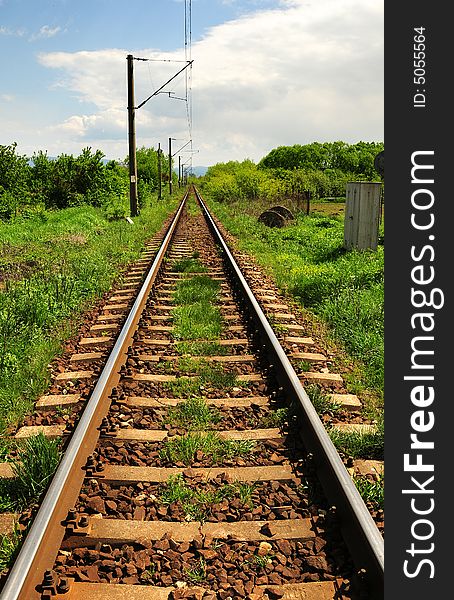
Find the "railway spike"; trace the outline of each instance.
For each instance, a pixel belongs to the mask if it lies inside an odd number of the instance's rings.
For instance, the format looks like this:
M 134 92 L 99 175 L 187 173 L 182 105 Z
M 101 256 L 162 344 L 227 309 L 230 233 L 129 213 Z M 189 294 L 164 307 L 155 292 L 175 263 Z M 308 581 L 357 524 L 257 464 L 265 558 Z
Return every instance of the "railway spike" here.
M 65 577 L 61 577 L 58 582 L 57 585 L 57 592 L 60 594 L 65 594 L 69 592 L 70 590 L 70 582 L 69 578 Z
M 87 515 L 84 514 L 80 516 L 80 517 L 77 524 L 79 528 L 84 528 L 88 527 L 89 523 L 89 520 Z
M 84 470 L 86 471 L 86 475 L 88 476 L 92 476 L 96 468 L 97 461 L 96 460 L 93 454 L 92 454 L 87 457 L 86 465 L 85 463 Z
M 45 598 L 55 596 L 57 592 L 56 587 L 56 575 L 55 571 L 51 570 L 47 570 L 44 574 L 42 585 L 42 589 L 43 593 L 42 597 Z
M 330 523 L 334 524 L 338 522 L 339 518 L 338 511 L 336 506 L 331 506 L 328 511 L 327 515 L 327 519 Z
M 77 517 L 77 512 L 75 508 L 70 508 L 68 511 L 68 513 L 66 518 L 66 522 L 75 521 Z

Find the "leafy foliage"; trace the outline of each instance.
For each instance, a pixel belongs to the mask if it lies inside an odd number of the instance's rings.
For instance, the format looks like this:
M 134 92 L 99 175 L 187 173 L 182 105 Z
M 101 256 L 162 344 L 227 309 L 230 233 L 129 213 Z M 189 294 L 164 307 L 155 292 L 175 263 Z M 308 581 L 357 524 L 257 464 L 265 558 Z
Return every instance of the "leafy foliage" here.
M 94 151 L 89 147 L 83 149 L 79 156 L 62 154 L 56 158 L 48 157 L 47 152 L 37 151 L 31 159 L 16 153 L 16 142 L 8 146 L 0 146 L 0 219 L 9 219 L 18 215 L 27 216 L 48 209 L 61 209 L 86 204 L 103 208 L 109 218 L 113 219 L 122 217 L 128 214 L 129 177 L 127 163 L 121 164 L 115 161 L 104 162 L 104 154 L 99 150 Z M 150 203 L 152 195 L 158 185 L 158 158 L 155 149 L 143 147 L 137 150 L 138 186 L 139 203 L 141 208 Z M 163 174 L 166 167 L 163 163 Z
M 9 146 L 4 146 L 0 145 L 0 218 L 9 218 L 17 214 L 20 204 L 27 205 L 31 203 L 31 198 L 28 185 L 29 185 L 30 173 L 28 162 L 26 156 L 21 156 L 16 153 L 16 144 L 14 143 Z
M 242 162 L 232 161 L 225 163 L 220 163 L 209 168 L 204 178 L 204 189 L 211 198 L 217 201 L 224 202 L 230 202 L 247 199 L 254 199 L 266 197 L 272 197 L 278 191 L 273 179 L 268 176 L 265 172 L 258 170 L 255 164 L 251 160 L 246 160 Z
M 374 180 L 378 177 L 373 165 L 375 156 L 383 149 L 383 142 L 361 142 L 351 145 L 339 141 L 322 143 L 316 142 L 305 145 L 283 146 L 274 149 L 256 165 L 250 159 L 242 162 L 232 161 L 217 164 L 209 168 L 203 179 L 204 192 L 215 201 L 230 203 L 243 200 L 272 200 L 278 202 L 290 197 L 303 200 L 310 194 L 313 199 L 328 197 L 344 197 L 347 181 Z
M 98 150 L 92 154 L 91 148 L 85 148 L 77 158 L 72 155 L 61 154 L 57 159 L 53 160 L 48 157 L 47 153 L 39 152 L 33 156 L 33 164 L 31 168 L 31 187 L 35 196 L 43 202 L 47 208 L 65 208 L 79 205 L 86 202 L 95 206 L 101 206 L 103 196 L 108 189 L 107 180 L 111 170 L 108 171 L 102 163 L 103 153 Z
M 341 141 L 323 143 L 315 142 L 305 145 L 281 146 L 274 149 L 258 163 L 260 168 L 285 169 L 289 170 L 298 169 L 318 170 L 322 171 L 329 170 L 336 170 L 353 173 L 368 178 L 376 178 L 377 176 L 373 165 L 375 157 L 384 147 L 382 142 L 361 142 L 351 145 Z

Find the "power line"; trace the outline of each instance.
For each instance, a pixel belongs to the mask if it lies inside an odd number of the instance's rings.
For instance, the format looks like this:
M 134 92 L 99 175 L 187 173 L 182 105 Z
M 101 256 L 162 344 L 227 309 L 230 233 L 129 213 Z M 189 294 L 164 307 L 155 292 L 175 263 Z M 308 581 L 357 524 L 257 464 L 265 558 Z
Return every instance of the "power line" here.
M 161 59 L 145 58 L 133 57 L 134 60 L 148 62 L 165 62 L 178 63 L 182 63 L 187 62 L 186 60 L 166 59 Z
M 192 60 L 192 0 L 185 0 L 184 5 L 184 36 L 185 56 L 186 60 Z M 191 67 L 187 70 L 185 75 L 186 93 L 186 112 L 188 127 L 189 138 L 191 141 L 191 150 L 192 148 L 192 69 L 192 63 Z

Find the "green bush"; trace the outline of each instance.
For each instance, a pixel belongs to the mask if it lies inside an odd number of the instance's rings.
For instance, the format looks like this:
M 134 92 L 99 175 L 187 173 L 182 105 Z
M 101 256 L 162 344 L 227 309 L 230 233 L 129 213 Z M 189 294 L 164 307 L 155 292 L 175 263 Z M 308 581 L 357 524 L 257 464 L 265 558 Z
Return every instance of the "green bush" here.
M 29 190 L 30 170 L 28 163 L 27 157 L 18 155 L 16 152 L 17 143 L 14 143 L 9 146 L 0 145 L 0 219 L 7 219 L 16 216 L 21 207 L 29 206 L 32 202 L 32 198 Z
M 111 193 L 104 198 L 103 203 L 103 208 L 107 218 L 110 220 L 115 220 L 122 219 L 129 215 L 130 210 L 129 203 L 127 199 L 123 199 L 114 194 Z
M 129 193 L 128 168 L 113 161 L 104 164 L 102 151 L 86 148 L 77 156 L 62 154 L 55 159 L 48 157 L 47 153 L 39 151 L 34 154 L 31 160 L 16 154 L 16 143 L 9 146 L 0 146 L 0 219 L 7 220 L 13 217 L 27 217 L 47 209 L 60 209 L 88 204 L 97 207 L 104 207 L 109 215 L 115 216 L 121 213 L 120 205 L 127 204 Z M 148 202 L 156 181 L 149 178 L 148 172 L 139 175 L 139 197 L 142 207 Z

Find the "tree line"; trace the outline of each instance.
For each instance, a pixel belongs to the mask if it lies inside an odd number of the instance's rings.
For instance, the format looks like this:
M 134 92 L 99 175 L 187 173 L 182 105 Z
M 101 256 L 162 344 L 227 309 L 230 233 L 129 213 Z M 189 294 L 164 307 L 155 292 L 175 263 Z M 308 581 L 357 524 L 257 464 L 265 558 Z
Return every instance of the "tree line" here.
M 384 147 L 382 142 L 360 142 L 350 145 L 341 141 L 301 145 L 280 146 L 272 150 L 256 164 L 250 160 L 219 163 L 210 167 L 202 180 L 205 191 L 215 200 L 224 201 L 265 199 L 280 200 L 287 198 L 304 198 L 309 194 L 314 199 L 345 196 L 346 182 L 358 180 L 378 180 L 374 167 L 374 158 Z M 0 220 L 20 215 L 24 216 L 42 211 L 65 208 L 85 203 L 104 208 L 109 217 L 128 215 L 129 176 L 126 157 L 124 161 L 104 161 L 104 154 L 99 150 L 84 148 L 79 156 L 63 154 L 55 158 L 49 157 L 46 152 L 39 151 L 30 158 L 17 153 L 17 144 L 0 145 Z M 158 187 L 158 152 L 152 148 L 137 148 L 138 190 L 139 206 L 144 207 Z M 162 170 L 162 179 L 166 180 L 168 170 L 166 160 Z
M 7 219 L 20 215 L 24 216 L 49 209 L 61 209 L 86 203 L 104 208 L 110 216 L 120 216 L 128 214 L 129 176 L 127 161 L 104 161 L 104 154 L 99 150 L 93 151 L 88 147 L 83 149 L 79 156 L 62 154 L 55 158 L 49 157 L 46 152 L 39 151 L 30 158 L 17 153 L 17 143 L 9 145 L 0 145 L 0 219 Z M 144 206 L 158 187 L 158 152 L 152 148 L 141 147 L 137 151 L 138 185 L 139 205 Z
M 385 148 L 383 142 L 360 142 L 350 145 L 342 141 L 321 143 L 317 142 L 305 145 L 280 146 L 272 150 L 256 164 L 250 160 L 219 163 L 209 168 L 202 181 L 205 191 L 215 200 L 224 201 L 265 199 L 276 200 L 306 198 L 309 194 L 313 199 L 328 198 L 341 198 L 345 196 L 346 183 L 350 181 L 376 181 L 380 179 L 374 167 L 375 156 Z

